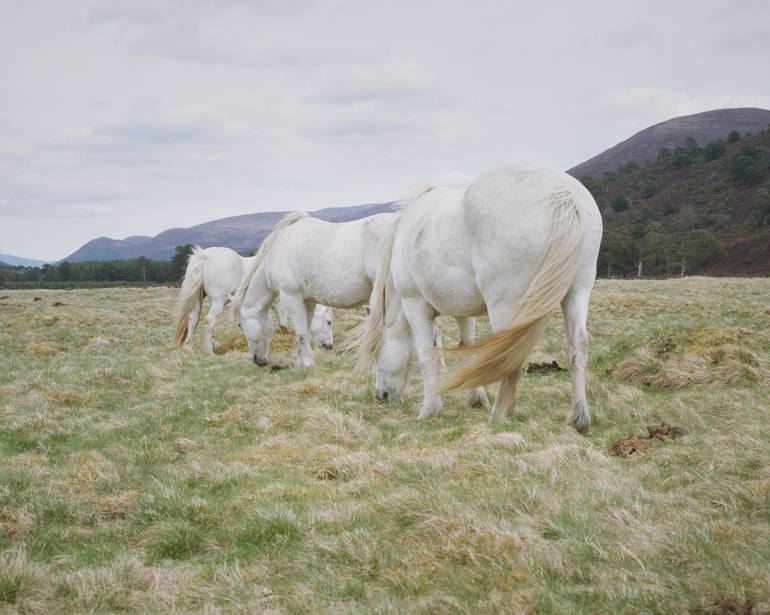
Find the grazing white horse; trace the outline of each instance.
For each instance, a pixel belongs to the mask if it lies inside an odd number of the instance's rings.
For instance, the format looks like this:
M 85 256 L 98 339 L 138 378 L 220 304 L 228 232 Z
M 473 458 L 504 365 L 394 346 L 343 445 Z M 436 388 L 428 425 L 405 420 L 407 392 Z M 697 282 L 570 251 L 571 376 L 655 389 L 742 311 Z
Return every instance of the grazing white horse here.
M 424 399 L 419 418 L 438 416 L 442 408 L 441 391 L 459 387 L 479 387 L 497 381 L 502 382 L 492 410 L 493 417 L 512 417 L 516 389 L 523 363 L 542 334 L 549 314 L 561 304 L 564 316 L 572 382 L 572 404 L 567 421 L 583 434 L 589 429 L 590 416 L 585 393 L 585 376 L 588 348 L 586 322 L 602 231 L 602 221 L 596 202 L 580 182 L 564 173 L 525 167 L 508 167 L 480 176 L 466 190 L 432 189 L 410 202 L 397 223 L 392 224 L 384 243 L 370 305 L 371 313 L 360 329 L 359 356 L 362 364 L 376 364 L 376 397 L 400 400 L 406 384 L 412 335 L 417 348 L 424 385 Z M 488 313 L 493 334 L 476 344 L 453 351 L 467 359 L 444 383 L 439 383 L 439 357 L 434 347 L 434 319 L 437 314 L 468 317 Z
M 297 334 L 299 351 L 298 364 L 303 367 L 315 364 L 309 341 L 310 319 L 318 302 L 337 308 L 350 308 L 362 305 L 368 301 L 377 267 L 382 237 L 399 214 L 385 213 L 349 222 L 333 223 L 310 217 L 304 212 L 294 212 L 283 219 L 263 243 L 235 296 L 235 301 L 239 308 L 239 323 L 248 341 L 253 360 L 259 365 L 266 365 L 273 328 L 268 312 L 278 297 L 287 313 Z
M 213 354 L 213 332 L 217 319 L 228 301 L 231 295 L 238 287 L 257 256 L 243 257 L 233 250 L 223 247 L 212 247 L 204 249 L 195 246 L 188 260 L 185 276 L 181 286 L 176 315 L 176 332 L 175 339 L 178 346 L 192 347 L 193 334 L 199 320 L 203 301 L 206 296 L 210 298 L 211 306 L 206 317 L 205 346 L 209 354 Z M 317 344 L 330 349 L 333 343 L 332 317 L 330 308 L 318 305 L 312 325 L 313 337 Z

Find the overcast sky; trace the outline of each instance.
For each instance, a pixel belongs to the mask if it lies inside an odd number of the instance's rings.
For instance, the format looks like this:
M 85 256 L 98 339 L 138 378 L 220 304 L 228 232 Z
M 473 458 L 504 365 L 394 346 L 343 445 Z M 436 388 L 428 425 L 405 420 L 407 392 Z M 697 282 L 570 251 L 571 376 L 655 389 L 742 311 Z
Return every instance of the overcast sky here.
M 650 1 L 632 4 L 615 0 L 582 2 L 291 0 L 148 0 L 48 1 L 0 2 L 0 252 L 42 259 L 60 259 L 97 236 L 154 235 L 163 230 L 243 213 L 381 202 L 405 196 L 425 183 L 463 185 L 481 172 L 510 162 L 528 162 L 566 169 L 652 124 L 679 115 L 730 106 L 770 106 L 770 0 Z

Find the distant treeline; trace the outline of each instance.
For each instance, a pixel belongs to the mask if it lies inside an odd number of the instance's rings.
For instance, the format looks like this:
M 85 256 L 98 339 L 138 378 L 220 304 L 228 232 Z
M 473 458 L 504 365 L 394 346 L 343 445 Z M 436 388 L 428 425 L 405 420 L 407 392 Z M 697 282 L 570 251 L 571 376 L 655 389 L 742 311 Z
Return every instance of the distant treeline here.
M 0 265 L 0 288 L 18 289 L 25 288 L 64 288 L 68 287 L 83 288 L 146 285 L 169 283 L 177 283 L 184 275 L 188 256 L 192 250 L 192 244 L 176 247 L 175 255 L 169 260 L 158 260 L 141 257 L 130 259 L 102 261 L 88 261 L 72 263 L 65 261 L 57 265 L 46 264 L 41 267 L 29 267 Z

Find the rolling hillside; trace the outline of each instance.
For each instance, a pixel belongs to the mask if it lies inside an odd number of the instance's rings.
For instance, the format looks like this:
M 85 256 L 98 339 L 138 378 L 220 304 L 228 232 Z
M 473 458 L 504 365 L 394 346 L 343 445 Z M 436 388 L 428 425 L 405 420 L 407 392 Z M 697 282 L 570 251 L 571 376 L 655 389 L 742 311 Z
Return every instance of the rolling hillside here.
M 587 185 L 603 210 L 606 234 L 599 266 L 600 275 L 638 275 L 640 261 L 644 277 L 698 273 L 717 274 L 762 275 L 770 273 L 770 199 L 770 168 L 769 110 L 747 108 L 717 110 L 673 119 L 641 131 L 624 142 L 569 170 Z M 65 259 L 72 262 L 145 257 L 157 259 L 170 259 L 177 246 L 190 243 L 204 246 L 225 245 L 243 253 L 255 249 L 285 212 L 266 212 L 221 219 L 188 228 L 169 229 L 154 237 L 137 236 L 119 240 L 103 237 L 89 242 Z M 312 215 L 331 221 L 352 220 L 392 209 L 391 203 L 321 209 Z M 737 176 L 748 161 L 753 170 L 750 178 Z
M 156 259 L 166 259 L 173 256 L 176 246 L 187 244 L 196 244 L 203 247 L 218 246 L 225 246 L 240 252 L 248 252 L 256 249 L 267 234 L 286 212 L 263 212 L 220 219 L 187 228 L 178 228 L 166 230 L 154 237 L 142 236 L 134 236 L 119 240 L 103 237 L 92 240 L 64 259 L 71 262 L 98 260 L 129 259 L 143 256 Z M 392 210 L 392 203 L 328 208 L 311 213 L 315 217 L 334 222 L 353 220 Z
M 682 260 L 685 274 L 736 275 L 770 275 L 770 130 L 765 129 L 750 137 L 722 139 L 700 147 L 691 141 L 688 148 L 664 149 L 656 162 L 641 167 L 632 162 L 598 178 L 587 176 L 581 180 L 592 191 L 602 211 L 605 225 L 605 233 L 599 267 L 599 275 L 636 275 L 641 260 L 643 276 L 677 275 L 682 273 Z
M 770 110 L 754 108 L 735 108 L 714 110 L 687 116 L 674 118 L 642 130 L 626 140 L 588 160 L 571 168 L 568 172 L 578 179 L 586 175 L 596 176 L 615 169 L 620 165 L 632 161 L 644 166 L 647 161 L 654 162 L 657 158 L 658 151 L 663 147 L 683 147 L 687 138 L 691 137 L 703 144 L 725 137 L 730 131 L 735 130 L 741 134 L 758 132 L 766 128 L 770 122 Z
M 48 261 L 27 258 L 6 254 L 0 254 L 0 263 L 10 266 L 37 267 L 41 266 L 47 263 Z

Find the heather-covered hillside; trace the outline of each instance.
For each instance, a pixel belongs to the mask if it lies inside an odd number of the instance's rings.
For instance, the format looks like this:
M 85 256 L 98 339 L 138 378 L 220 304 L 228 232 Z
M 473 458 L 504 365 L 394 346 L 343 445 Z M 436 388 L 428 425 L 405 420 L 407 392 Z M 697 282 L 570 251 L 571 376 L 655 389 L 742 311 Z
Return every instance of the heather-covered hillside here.
M 599 275 L 623 276 L 638 275 L 641 262 L 641 274 L 646 277 L 684 274 L 741 275 L 761 275 L 770 273 L 770 130 L 766 129 L 754 135 L 739 135 L 735 130 L 721 139 L 702 145 L 690 137 L 685 147 L 661 148 L 656 162 L 640 167 L 636 162 L 629 162 L 598 178 L 587 176 L 581 178 L 597 199 L 605 222 L 605 234 L 599 264 Z

